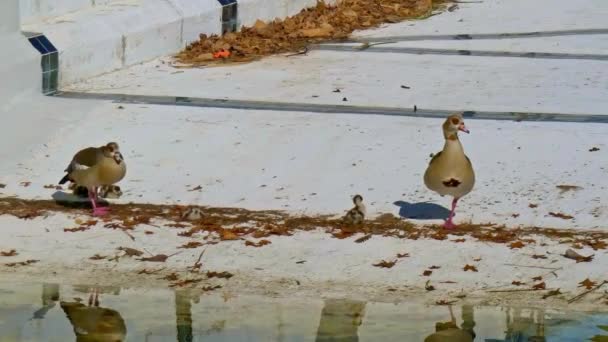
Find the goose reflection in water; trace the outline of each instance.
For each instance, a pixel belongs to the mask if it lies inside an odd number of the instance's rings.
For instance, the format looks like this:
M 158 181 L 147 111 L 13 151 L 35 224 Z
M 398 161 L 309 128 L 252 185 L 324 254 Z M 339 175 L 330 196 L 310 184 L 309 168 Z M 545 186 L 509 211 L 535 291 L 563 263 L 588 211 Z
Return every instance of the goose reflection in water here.
M 73 327 L 74 332 L 76 336 L 76 342 L 121 342 L 125 340 L 126 336 L 126 326 L 124 320 L 118 311 L 108 308 L 100 307 L 99 296 L 99 289 L 94 289 L 93 293 L 90 294 L 87 306 L 77 301 L 71 302 L 61 301 L 60 305 Z

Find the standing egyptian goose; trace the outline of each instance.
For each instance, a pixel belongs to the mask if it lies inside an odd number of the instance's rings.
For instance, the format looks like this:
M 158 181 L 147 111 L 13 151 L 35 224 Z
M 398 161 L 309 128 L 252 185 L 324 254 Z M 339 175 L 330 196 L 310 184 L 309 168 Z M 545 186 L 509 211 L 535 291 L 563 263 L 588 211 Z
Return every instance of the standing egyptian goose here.
M 65 170 L 67 174 L 60 180 L 59 184 L 63 184 L 69 180 L 81 186 L 87 187 L 88 195 L 93 207 L 93 215 L 104 215 L 108 209 L 107 207 L 97 207 L 97 188 L 101 186 L 114 184 L 123 179 L 126 173 L 126 164 L 120 152 L 117 143 L 111 142 L 104 146 L 98 148 L 92 147 L 87 148 L 80 151 L 75 155 L 69 165 Z
M 445 144 L 442 151 L 433 156 L 424 175 L 424 182 L 427 187 L 443 196 L 448 195 L 453 197 L 451 210 L 448 218 L 445 223 L 444 228 L 451 229 L 455 227 L 452 221 L 457 203 L 459 199 L 467 194 L 473 189 L 475 181 L 475 174 L 471 162 L 464 152 L 463 147 L 458 138 L 458 130 L 469 134 L 469 130 L 465 126 L 463 118 L 461 114 L 453 114 L 448 117 L 443 125 L 443 132 L 445 140 Z

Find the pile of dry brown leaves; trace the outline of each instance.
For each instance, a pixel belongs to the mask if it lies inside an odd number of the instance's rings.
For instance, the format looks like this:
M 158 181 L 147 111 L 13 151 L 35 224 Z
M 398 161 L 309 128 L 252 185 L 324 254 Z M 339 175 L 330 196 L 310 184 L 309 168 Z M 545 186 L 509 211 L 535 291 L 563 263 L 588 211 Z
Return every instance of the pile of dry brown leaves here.
M 228 33 L 222 36 L 200 34 L 200 40 L 191 44 L 176 56 L 176 60 L 186 66 L 198 66 L 219 63 L 252 61 L 264 56 L 281 53 L 300 51 L 310 44 L 326 41 L 346 40 L 353 31 L 375 27 L 385 23 L 394 23 L 409 19 L 424 17 L 430 15 L 433 10 L 445 5 L 448 1 L 444 0 L 341 0 L 335 5 L 329 5 L 320 0 L 315 7 L 306 9 L 291 17 L 266 23 L 258 20 L 252 27 L 242 27 L 240 31 L 235 33 Z

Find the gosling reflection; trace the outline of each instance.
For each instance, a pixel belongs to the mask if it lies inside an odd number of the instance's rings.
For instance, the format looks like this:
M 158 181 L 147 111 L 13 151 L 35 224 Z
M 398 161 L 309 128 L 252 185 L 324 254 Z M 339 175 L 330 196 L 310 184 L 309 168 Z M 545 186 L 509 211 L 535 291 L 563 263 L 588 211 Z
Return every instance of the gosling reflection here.
M 316 342 L 335 341 L 354 342 L 359 341 L 358 330 L 362 322 L 366 305 L 365 302 L 350 300 L 344 300 L 330 299 L 325 301 L 321 316 L 316 338 Z
M 546 342 L 545 331 L 545 321 L 544 319 L 545 313 L 543 309 L 535 309 L 528 315 L 524 315 L 522 309 L 517 308 L 507 310 L 507 330 L 505 338 L 505 341 L 513 341 L 526 340 L 532 342 Z
M 474 307 L 466 305 L 462 307 L 462 317 L 463 323 L 461 327 L 459 328 L 453 313 L 452 306 L 448 306 L 450 317 L 450 322 L 436 322 L 435 332 L 425 338 L 424 342 L 473 342 L 476 335 L 474 331 L 475 324 L 474 317 Z
M 60 305 L 73 327 L 74 332 L 76 336 L 76 342 L 121 342 L 125 340 L 126 336 L 126 324 L 118 311 L 107 308 L 100 307 L 99 294 L 99 288 L 94 288 L 89 297 L 87 306 L 79 302 L 69 302 L 61 301 Z

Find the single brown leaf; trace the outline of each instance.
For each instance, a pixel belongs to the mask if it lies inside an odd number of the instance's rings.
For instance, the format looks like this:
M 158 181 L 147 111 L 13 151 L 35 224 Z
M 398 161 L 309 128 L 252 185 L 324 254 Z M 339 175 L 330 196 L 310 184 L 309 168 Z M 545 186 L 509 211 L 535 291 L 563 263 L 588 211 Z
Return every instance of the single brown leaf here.
M 206 274 L 208 278 L 216 278 L 229 279 L 234 276 L 232 273 L 224 271 L 222 272 L 208 271 Z
M 27 187 L 31 185 L 31 182 L 29 181 L 22 181 L 24 182 L 20 182 L 20 185 L 24 187 Z
M 525 283 L 518 281 L 512 281 L 512 283 L 511 284 L 516 286 L 520 286 L 525 285 Z
M 549 212 L 549 215 L 554 217 L 563 219 L 568 220 L 575 218 L 573 216 L 562 213 L 557 212 Z
M 18 255 L 18 254 L 15 249 L 12 249 L 7 252 L 3 251 L 0 252 L 0 255 L 4 257 L 9 257 Z
M 344 239 L 350 237 L 356 233 L 353 232 L 341 230 L 340 231 L 334 232 L 332 234 L 335 238 L 342 239 Z
M 550 291 L 546 294 L 542 296 L 542 299 L 546 299 L 550 297 L 555 296 L 562 294 L 560 290 L 561 289 L 555 289 L 557 290 L 552 290 Z
M 536 254 L 532 255 L 532 258 L 535 259 L 547 259 L 547 256 L 545 255 L 539 255 Z
M 162 279 L 170 281 L 175 281 L 179 279 L 178 275 L 177 274 L 173 272 L 174 273 L 169 274 L 162 278 Z
M 441 299 L 443 300 L 436 301 L 435 304 L 438 305 L 446 306 L 447 305 L 451 305 L 457 302 L 458 301 L 448 301 Z
M 223 241 L 233 240 L 237 240 L 240 238 L 232 231 L 227 229 L 223 229 L 220 234 L 220 239 Z
M 533 277 L 532 280 L 535 281 L 541 281 L 543 279 L 542 276 L 535 276 L 537 277 Z
M 193 192 L 191 191 L 198 191 L 202 190 L 202 186 L 199 185 L 195 187 L 187 191 Z
M 434 291 L 435 289 L 435 287 L 430 284 L 430 280 L 426 280 L 428 281 L 425 284 L 425 290 L 428 291 Z
M 478 272 L 478 270 L 475 266 L 467 264 L 463 267 L 464 272 L 465 271 L 469 271 L 469 270 L 474 272 Z
M 585 287 L 588 291 L 597 285 L 597 282 L 592 281 L 588 278 L 586 278 L 586 279 L 580 282 L 578 287 Z
M 546 289 L 546 285 L 545 282 L 541 282 L 541 283 L 536 284 L 531 287 L 535 290 L 544 290 Z
M 462 243 L 466 241 L 467 240 L 463 238 L 458 238 L 460 239 L 451 240 L 453 241 L 451 242 Z
M 528 208 L 537 208 L 538 206 L 538 204 L 529 203 L 531 204 L 527 205 L 530 207 Z
M 508 246 L 512 249 L 515 249 L 522 248 L 526 245 L 521 241 L 517 241 L 513 242 Z
M 155 233 L 152 231 L 147 231 L 147 230 L 143 232 L 147 235 L 152 235 Z
M 271 241 L 263 239 L 257 242 L 253 242 L 248 240 L 245 242 L 245 246 L 260 247 L 270 244 L 271 244 Z
M 458 282 L 447 280 L 449 281 L 442 281 L 439 283 L 451 284 L 455 284 Z
M 164 254 L 158 254 L 151 257 L 146 257 L 138 259 L 141 261 L 156 262 L 167 262 L 165 261 L 170 257 Z
M 372 234 L 366 234 L 368 235 L 364 235 L 364 236 L 359 238 L 355 240 L 355 243 L 362 243 L 368 240 L 372 237 Z
M 430 270 L 425 270 L 422 275 L 425 276 L 430 276 L 432 273 L 432 271 Z
M 186 279 L 178 281 L 169 285 L 169 287 L 182 287 L 193 284 L 197 283 L 203 280 L 202 278 L 198 278 L 194 279 Z
M 408 254 L 410 253 L 399 253 L 395 256 L 398 258 L 403 258 L 411 256 Z
M 189 249 L 196 248 L 204 245 L 203 244 L 203 243 L 196 241 L 191 241 L 177 248 L 184 249 Z
M 478 262 L 482 260 L 482 258 L 481 257 L 473 259 L 473 261 Z
M 432 270 L 435 269 L 439 269 L 442 267 L 438 266 L 432 265 L 434 266 L 432 266 L 428 268 Z
M 206 286 L 202 288 L 202 291 L 206 292 L 213 291 L 213 290 L 222 288 L 222 286 L 220 285 L 217 285 L 213 286 Z
M 84 226 L 79 226 L 81 227 L 71 228 L 64 228 L 64 232 L 78 232 L 85 231 L 90 229 L 90 227 Z
M 96 254 L 94 255 L 88 259 L 92 260 L 101 260 L 106 259 L 106 256 L 102 256 L 98 254 Z
M 381 261 L 375 264 L 373 264 L 373 266 L 383 268 L 391 268 L 396 264 L 397 260 L 392 261 L 388 261 L 382 260 Z
M 2 189 L 6 187 L 6 184 L 4 184 L 0 183 L 0 189 Z
M 133 248 L 125 247 L 118 247 L 117 250 L 125 252 L 125 255 L 130 257 L 135 256 L 140 256 L 144 254 L 143 252 Z
M 589 148 L 589 152 L 596 152 L 600 150 L 598 147 L 592 147 L 590 150 Z

